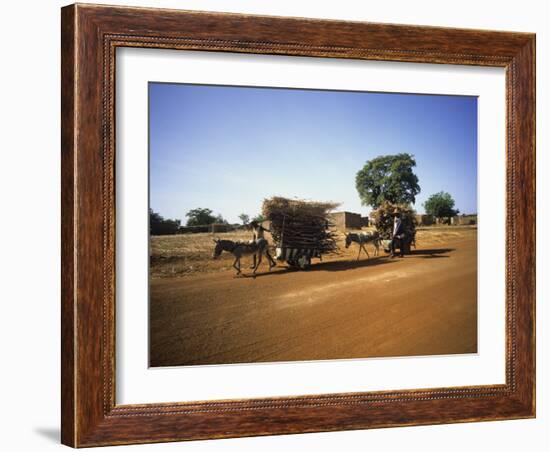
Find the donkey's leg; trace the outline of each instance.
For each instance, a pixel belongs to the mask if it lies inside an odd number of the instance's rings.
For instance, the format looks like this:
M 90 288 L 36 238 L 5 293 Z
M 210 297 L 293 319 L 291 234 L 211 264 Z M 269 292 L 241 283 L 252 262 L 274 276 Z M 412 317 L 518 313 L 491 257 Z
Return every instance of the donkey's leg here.
M 276 266 L 276 263 L 273 258 L 270 254 L 268 250 L 266 248 L 265 252 L 269 262 L 269 271 L 271 271 L 272 267 Z
M 238 276 L 241 272 L 240 267 L 240 256 L 236 256 L 235 260 L 233 264 L 233 266 L 237 271 L 236 275 L 237 274 Z
M 362 245 L 361 243 L 361 248 L 362 246 L 364 250 L 367 255 L 367 258 L 370 259 L 370 256 L 367 249 L 366 245 L 363 243 Z
M 256 268 L 256 253 L 254 253 L 253 256 L 253 262 L 251 266 L 250 265 L 250 269 L 252 269 Z
M 362 247 L 362 246 L 359 242 L 359 249 L 358 254 L 356 260 L 357 261 L 358 261 L 361 253 Z

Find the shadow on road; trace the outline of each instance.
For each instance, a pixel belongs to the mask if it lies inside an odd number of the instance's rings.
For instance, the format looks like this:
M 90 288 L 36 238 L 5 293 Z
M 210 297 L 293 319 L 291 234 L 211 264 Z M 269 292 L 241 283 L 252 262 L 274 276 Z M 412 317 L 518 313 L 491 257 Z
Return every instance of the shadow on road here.
M 341 271 L 360 268 L 368 267 L 372 267 L 380 265 L 393 263 L 395 261 L 389 260 L 387 257 L 381 256 L 367 259 L 339 261 L 320 262 L 312 265 L 308 271 Z
M 399 258 L 393 259 L 388 255 L 356 260 L 343 260 L 313 263 L 307 272 L 324 271 L 342 271 L 360 268 L 372 267 L 380 265 L 393 263 L 399 261 Z M 453 248 L 442 248 L 438 249 L 426 249 L 414 250 L 404 258 L 423 258 L 427 259 L 444 258 L 449 258 L 449 253 L 456 250 Z M 238 278 L 256 278 L 266 276 L 272 276 L 288 274 L 290 272 L 297 272 L 301 270 L 290 267 L 285 267 L 280 264 L 270 272 L 262 272 L 255 275 L 249 273 L 236 276 Z
M 353 269 L 377 266 L 379 265 L 393 263 L 394 261 L 384 256 L 374 257 L 369 259 L 353 260 L 348 260 L 321 262 L 313 263 L 305 272 L 326 271 L 341 271 Z M 239 277 L 252 278 L 256 277 L 283 275 L 292 272 L 299 272 L 300 270 L 290 267 L 281 267 L 279 266 L 270 272 L 264 272 L 254 275 L 250 273 L 237 276 Z
M 423 258 L 446 258 L 451 257 L 447 254 L 456 250 L 452 248 L 442 248 L 440 249 L 431 249 L 421 250 L 423 249 L 411 251 L 410 256 L 417 256 Z

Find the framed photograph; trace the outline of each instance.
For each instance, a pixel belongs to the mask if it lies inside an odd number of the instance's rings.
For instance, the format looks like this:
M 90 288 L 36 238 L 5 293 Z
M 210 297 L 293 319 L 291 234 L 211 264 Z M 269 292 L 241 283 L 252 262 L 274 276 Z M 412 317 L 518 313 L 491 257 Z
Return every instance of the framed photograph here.
M 62 9 L 62 443 L 77 447 L 526 418 L 535 417 L 535 38 L 534 34 L 75 4 Z

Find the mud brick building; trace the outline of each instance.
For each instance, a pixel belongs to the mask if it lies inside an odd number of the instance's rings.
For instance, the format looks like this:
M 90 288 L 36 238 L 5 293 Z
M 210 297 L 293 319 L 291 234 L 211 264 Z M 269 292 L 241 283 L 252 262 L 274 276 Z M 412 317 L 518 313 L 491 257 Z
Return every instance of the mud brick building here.
M 330 218 L 333 224 L 335 229 L 343 231 L 350 229 L 360 229 L 369 225 L 369 221 L 368 217 L 363 217 L 358 213 L 344 211 L 342 212 L 337 212 L 330 214 Z

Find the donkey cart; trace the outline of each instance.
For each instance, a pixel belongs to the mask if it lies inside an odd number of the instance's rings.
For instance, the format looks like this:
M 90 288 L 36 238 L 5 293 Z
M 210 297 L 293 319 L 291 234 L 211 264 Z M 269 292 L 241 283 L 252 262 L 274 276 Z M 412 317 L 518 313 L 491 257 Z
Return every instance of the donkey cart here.
M 318 258 L 322 260 L 321 250 L 314 248 L 296 248 L 281 246 L 276 246 L 276 259 L 285 262 L 291 266 L 304 270 L 308 269 L 310 267 L 312 258 Z
M 269 222 L 269 227 L 276 249 L 276 259 L 286 262 L 289 266 L 304 270 L 310 266 L 313 258 L 321 258 L 322 254 L 333 252 L 337 248 L 334 233 L 329 229 L 330 221 L 328 213 L 338 204 L 331 203 L 307 201 L 278 197 L 274 197 L 263 201 L 263 215 Z
M 405 234 L 405 235 L 401 242 L 403 247 L 403 254 L 410 254 L 412 246 L 416 247 L 415 242 L 415 233 L 411 234 Z M 388 239 L 382 239 L 380 242 L 384 251 L 387 253 L 391 253 L 391 246 L 392 240 Z

